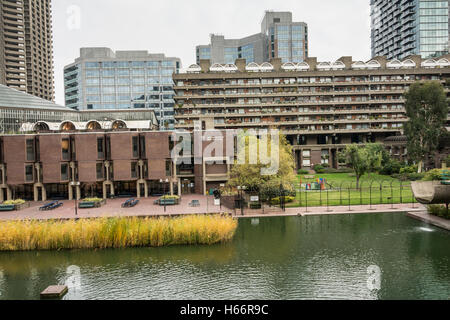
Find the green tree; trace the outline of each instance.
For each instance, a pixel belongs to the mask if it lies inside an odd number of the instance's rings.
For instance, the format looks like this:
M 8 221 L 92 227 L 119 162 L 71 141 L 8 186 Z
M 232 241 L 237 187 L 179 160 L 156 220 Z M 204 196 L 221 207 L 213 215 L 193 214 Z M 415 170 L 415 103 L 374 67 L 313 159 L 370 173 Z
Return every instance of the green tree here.
M 279 137 L 279 151 L 278 155 L 279 165 L 277 172 L 271 175 L 263 175 L 262 170 L 271 166 L 263 163 L 259 156 L 260 152 L 257 152 L 257 163 L 251 164 L 249 160 L 251 149 L 249 145 L 251 140 L 248 136 L 240 142 L 246 144 L 240 150 L 240 152 L 245 152 L 246 164 L 238 164 L 237 162 L 233 165 L 227 187 L 235 188 L 238 186 L 246 186 L 248 191 L 261 191 L 263 188 L 270 193 L 269 189 L 273 190 L 275 186 L 279 189 L 282 184 L 284 189 L 291 191 L 293 190 L 293 184 L 295 180 L 295 164 L 292 149 L 285 136 L 281 135 Z M 255 138 L 253 138 L 257 145 L 257 151 L 262 145 L 262 140 Z M 271 145 L 268 140 L 268 153 L 270 156 L 271 150 Z
M 361 177 L 368 172 L 371 165 L 371 161 L 368 155 L 368 149 L 362 146 L 355 144 L 347 145 L 345 150 L 342 151 L 340 155 L 341 159 L 351 168 L 355 171 L 356 177 L 356 187 L 359 188 L 359 182 Z
M 413 84 L 405 95 L 406 101 L 406 113 L 409 120 L 404 127 L 404 132 L 408 139 L 407 147 L 409 159 L 419 164 L 418 168 L 419 174 L 422 170 L 424 161 L 437 150 L 439 140 L 444 131 L 444 126 L 447 119 L 448 109 L 448 104 L 443 86 L 438 81 L 431 81 L 424 83 L 417 83 Z

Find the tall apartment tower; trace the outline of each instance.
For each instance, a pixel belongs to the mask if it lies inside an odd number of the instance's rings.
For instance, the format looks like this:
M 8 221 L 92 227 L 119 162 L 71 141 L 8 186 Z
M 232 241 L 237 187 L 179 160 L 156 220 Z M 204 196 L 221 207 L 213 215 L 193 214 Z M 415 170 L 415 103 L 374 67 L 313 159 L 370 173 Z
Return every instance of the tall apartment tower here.
M 449 52 L 449 40 L 450 36 L 449 29 L 449 0 L 371 0 L 371 30 L 372 56 L 385 56 L 389 59 L 402 59 L 411 55 L 420 55 L 424 58 L 430 58 L 440 56 Z
M 196 47 L 196 59 L 198 64 L 203 60 L 209 60 L 213 63 L 226 64 L 230 64 L 234 63 L 236 59 L 245 59 L 247 63 L 255 62 L 260 63 L 267 62 L 274 58 L 281 58 L 282 62 L 301 62 L 308 57 L 308 28 L 306 23 L 300 22 L 293 22 L 292 12 L 278 12 L 266 11 L 265 15 L 261 24 L 261 32 L 241 39 L 227 39 L 221 35 L 211 35 L 211 41 L 209 45 L 200 45 Z
M 53 44 L 52 29 L 51 0 L 0 0 L 0 83 L 19 90 L 47 100 L 54 100 Z
M 114 51 L 108 48 L 80 48 L 80 56 L 71 64 L 64 67 L 65 98 L 66 106 L 78 110 L 114 110 L 144 109 L 146 108 L 154 110 L 162 129 L 171 129 L 174 125 L 174 96 L 172 75 L 178 72 L 181 67 L 181 62 L 179 58 L 167 57 L 163 54 L 151 54 L 146 51 Z

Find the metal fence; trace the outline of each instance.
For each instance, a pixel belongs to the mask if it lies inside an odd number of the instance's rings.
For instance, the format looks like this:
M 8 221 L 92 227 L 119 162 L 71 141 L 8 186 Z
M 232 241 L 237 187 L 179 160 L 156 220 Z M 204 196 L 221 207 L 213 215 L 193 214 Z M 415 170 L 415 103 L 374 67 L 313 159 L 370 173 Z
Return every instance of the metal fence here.
M 222 197 L 222 202 L 225 207 L 232 210 L 235 215 L 244 215 L 248 213 L 262 214 L 267 213 L 284 211 L 288 208 L 301 208 L 308 212 L 308 208 L 317 207 L 322 207 L 327 211 L 332 211 L 332 207 L 339 206 L 344 207 L 348 207 L 348 211 L 353 211 L 352 207 L 366 205 L 372 210 L 373 206 L 381 204 L 386 205 L 390 205 L 390 209 L 395 209 L 395 205 L 400 204 L 411 204 L 411 208 L 415 208 L 417 203 L 413 194 L 410 183 L 394 180 L 365 180 L 360 182 L 358 186 L 353 182 L 344 181 L 339 183 L 319 185 L 319 190 L 308 190 L 305 184 L 297 183 L 295 195 L 286 191 L 280 189 L 279 194 L 269 199 L 260 193 L 242 194 L 238 194 L 234 196 L 227 196 L 225 202 Z M 251 201 L 252 197 L 253 200 L 258 199 L 258 201 Z

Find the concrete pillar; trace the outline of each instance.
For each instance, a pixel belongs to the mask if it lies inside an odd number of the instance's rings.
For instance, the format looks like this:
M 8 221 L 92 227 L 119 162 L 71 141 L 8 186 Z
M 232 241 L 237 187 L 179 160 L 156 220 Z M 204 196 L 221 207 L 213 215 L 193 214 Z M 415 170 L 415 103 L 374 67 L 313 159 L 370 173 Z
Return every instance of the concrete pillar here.
M 141 197 L 140 186 L 141 185 L 140 181 L 137 181 L 136 184 L 136 188 L 137 196 L 136 194 L 137 198 L 139 198 Z
M 3 189 L 5 188 L 0 188 L 0 202 L 1 204 L 4 200 L 4 190 Z
M 139 198 L 143 197 L 148 198 L 148 186 L 146 180 L 141 179 L 137 181 L 137 197 Z M 144 193 L 142 196 L 141 192 L 141 190 L 140 186 L 143 185 L 144 187 Z
M 38 195 L 39 191 L 38 186 L 37 184 L 34 184 L 33 189 L 34 196 L 34 200 L 35 202 L 39 201 L 39 193 Z
M 181 178 L 179 178 L 178 181 L 178 196 L 181 197 L 182 195 L 181 182 Z
M 8 185 L 7 187 L 7 199 L 5 200 L 13 200 L 12 197 L 12 192 L 10 187 Z
M 172 179 L 170 182 L 170 193 L 173 197 L 174 193 L 174 185 Z
M 74 199 L 73 190 L 73 185 L 72 187 L 69 183 L 68 192 L 68 199 L 69 201 Z
M 47 201 L 47 197 L 45 185 L 41 184 L 42 200 L 43 201 Z

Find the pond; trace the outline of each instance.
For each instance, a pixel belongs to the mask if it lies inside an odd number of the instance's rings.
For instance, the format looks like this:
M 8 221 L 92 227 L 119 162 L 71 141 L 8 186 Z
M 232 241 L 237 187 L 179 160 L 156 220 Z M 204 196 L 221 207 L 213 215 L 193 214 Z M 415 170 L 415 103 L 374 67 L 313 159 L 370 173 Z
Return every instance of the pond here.
M 407 217 L 402 213 L 390 214 L 365 214 L 245 219 L 240 220 L 236 236 L 232 242 L 213 246 L 185 246 L 158 248 L 144 248 L 117 250 L 0 253 L 0 299 L 39 299 L 39 293 L 50 285 L 67 283 L 71 289 L 64 299 L 198 299 L 202 300 L 215 299 L 235 300 L 264 299 L 450 299 L 450 232 L 427 225 Z

